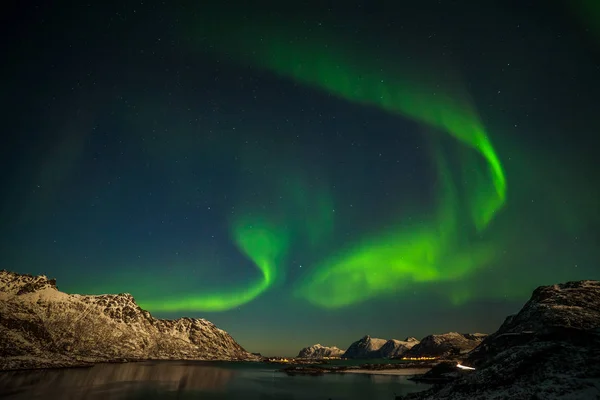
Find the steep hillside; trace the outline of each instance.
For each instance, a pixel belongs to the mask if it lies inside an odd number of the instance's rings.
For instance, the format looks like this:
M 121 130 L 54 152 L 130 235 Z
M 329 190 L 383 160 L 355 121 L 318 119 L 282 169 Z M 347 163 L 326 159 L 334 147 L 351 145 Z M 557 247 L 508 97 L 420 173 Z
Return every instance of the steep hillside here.
M 462 399 L 542 399 L 546 400 L 561 399 L 600 399 L 600 281 L 579 281 L 549 286 L 539 287 L 517 315 L 509 316 L 498 330 L 484 339 L 480 345 L 465 357 L 463 364 L 476 369 L 472 371 L 454 371 L 443 375 L 456 379 L 444 386 L 439 386 L 425 392 L 410 395 L 405 398 L 414 400 L 435 399 L 457 400 Z
M 85 295 L 71 295 L 58 291 L 55 281 L 42 276 L 23 275 L 2 270 L 0 274 L 0 355 L 0 370 L 75 365 L 83 363 L 124 359 L 190 359 L 213 360 L 241 360 L 257 358 L 244 350 L 229 334 L 205 319 L 182 318 L 174 320 L 164 320 L 153 318 L 149 312 L 141 309 L 130 294 L 89 296 Z

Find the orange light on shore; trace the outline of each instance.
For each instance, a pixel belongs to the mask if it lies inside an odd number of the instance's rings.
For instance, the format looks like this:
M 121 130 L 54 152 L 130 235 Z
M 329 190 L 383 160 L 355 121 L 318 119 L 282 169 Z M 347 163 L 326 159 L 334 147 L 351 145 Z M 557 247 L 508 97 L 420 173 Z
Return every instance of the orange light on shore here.
M 413 361 L 417 361 L 434 360 L 440 358 L 438 357 L 402 357 L 402 360 Z

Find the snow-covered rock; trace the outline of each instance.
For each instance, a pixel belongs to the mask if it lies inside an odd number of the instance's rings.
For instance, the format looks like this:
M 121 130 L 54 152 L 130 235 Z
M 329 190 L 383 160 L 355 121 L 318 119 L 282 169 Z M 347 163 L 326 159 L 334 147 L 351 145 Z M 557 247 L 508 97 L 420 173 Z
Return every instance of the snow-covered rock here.
M 546 400 L 561 399 L 600 399 L 600 281 L 579 281 L 537 288 L 530 299 L 517 315 L 509 316 L 498 330 L 484 339 L 482 343 L 465 357 L 462 364 L 476 370 L 457 372 L 458 378 L 450 383 L 419 393 L 406 396 L 406 399 L 416 400 L 433 399 L 455 400 L 464 399 L 542 399 Z
M 351 344 L 346 351 L 343 356 L 343 358 L 360 359 L 375 358 L 379 358 L 379 350 L 384 346 L 387 341 L 387 339 L 371 338 L 368 334 L 359 340 Z
M 478 346 L 487 335 L 480 333 L 464 333 L 451 332 L 443 334 L 429 335 L 422 339 L 419 343 L 403 354 L 404 357 L 451 357 L 466 353 Z
M 378 358 L 395 358 L 403 356 L 409 350 L 420 343 L 415 337 L 409 337 L 404 340 L 400 340 L 392 339 L 388 340 L 379 350 Z
M 414 346 L 420 342 L 415 337 L 409 337 L 404 340 L 371 338 L 368 334 L 359 340 L 351 344 L 342 357 L 344 358 L 357 359 L 384 358 L 390 358 L 399 357 Z
M 320 344 L 315 344 L 315 345 L 303 348 L 298 354 L 297 358 L 306 358 L 319 359 L 327 357 L 340 357 L 344 354 L 345 350 L 340 349 L 335 346 L 327 347 L 329 346 L 323 346 Z
M 0 370 L 78 365 L 83 363 L 129 359 L 188 359 L 211 360 L 250 360 L 259 358 L 247 352 L 227 333 L 205 319 L 183 318 L 172 320 L 156 319 L 147 311 L 141 309 L 130 294 L 104 295 L 93 296 L 62 293 L 57 289 L 55 280 L 50 280 L 43 276 L 24 275 L 0 270 L 0 355 Z

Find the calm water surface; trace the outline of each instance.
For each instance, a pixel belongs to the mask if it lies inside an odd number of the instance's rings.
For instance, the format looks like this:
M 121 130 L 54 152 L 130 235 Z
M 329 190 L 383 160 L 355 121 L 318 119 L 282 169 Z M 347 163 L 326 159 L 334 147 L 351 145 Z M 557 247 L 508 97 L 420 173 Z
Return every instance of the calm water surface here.
M 65 399 L 226 399 L 283 399 L 296 400 L 313 399 L 352 400 L 356 399 L 377 400 L 394 400 L 394 394 L 403 394 L 427 389 L 427 385 L 413 383 L 404 376 L 349 374 L 327 374 L 318 377 L 308 376 L 291 376 L 275 371 L 283 366 L 269 364 L 249 363 L 155 362 L 97 365 L 91 368 L 9 372 L 0 373 L 0 399 Z

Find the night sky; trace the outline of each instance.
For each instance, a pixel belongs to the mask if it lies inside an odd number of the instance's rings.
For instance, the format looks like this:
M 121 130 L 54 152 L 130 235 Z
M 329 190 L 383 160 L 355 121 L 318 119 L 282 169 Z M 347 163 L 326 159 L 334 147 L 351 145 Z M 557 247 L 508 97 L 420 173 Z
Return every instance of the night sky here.
M 93 2 L 62 6 L 46 2 L 27 8 L 16 2 L 2 14 L 3 60 L 0 238 L 0 268 L 57 278 L 59 288 L 69 293 L 132 293 L 140 305 L 160 317 L 204 317 L 231 333 L 247 350 L 268 355 L 295 355 L 300 348 L 317 343 L 345 348 L 364 335 L 396 339 L 451 331 L 492 333 L 507 315 L 517 311 L 536 286 L 581 279 L 600 279 L 600 181 L 597 158 L 600 129 L 600 9 L 593 1 L 363 1 L 327 2 L 177 2 Z

